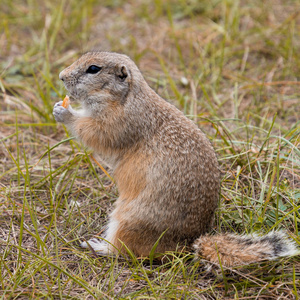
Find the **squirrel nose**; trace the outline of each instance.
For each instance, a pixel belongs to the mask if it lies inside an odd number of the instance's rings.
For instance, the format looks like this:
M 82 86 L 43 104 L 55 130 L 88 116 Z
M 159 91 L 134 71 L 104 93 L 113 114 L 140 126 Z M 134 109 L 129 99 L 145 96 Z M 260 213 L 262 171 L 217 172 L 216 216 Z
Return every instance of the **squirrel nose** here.
M 61 71 L 59 75 L 59 79 L 63 81 L 64 81 L 65 77 L 64 75 L 64 71 Z

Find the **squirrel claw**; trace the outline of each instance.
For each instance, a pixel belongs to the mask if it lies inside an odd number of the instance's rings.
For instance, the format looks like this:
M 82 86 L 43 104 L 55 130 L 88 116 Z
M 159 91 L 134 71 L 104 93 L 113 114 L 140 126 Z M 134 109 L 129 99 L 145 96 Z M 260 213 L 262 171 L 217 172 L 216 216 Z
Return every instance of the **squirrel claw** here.
M 99 255 L 105 255 L 103 256 L 109 255 L 109 251 L 108 247 L 109 247 L 108 243 L 105 242 L 95 238 L 88 240 L 87 242 L 85 241 L 80 244 L 80 247 L 87 249 L 91 248 Z
M 60 102 L 55 103 L 54 108 L 60 106 L 62 106 L 63 101 L 58 101 Z

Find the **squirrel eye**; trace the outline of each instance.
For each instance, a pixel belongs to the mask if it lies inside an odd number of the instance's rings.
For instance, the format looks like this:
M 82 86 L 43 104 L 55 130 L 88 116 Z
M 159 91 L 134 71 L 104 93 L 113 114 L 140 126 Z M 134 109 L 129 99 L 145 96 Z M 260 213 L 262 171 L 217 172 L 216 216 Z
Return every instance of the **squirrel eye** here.
M 91 65 L 86 71 L 86 73 L 95 74 L 99 72 L 102 68 L 95 65 Z

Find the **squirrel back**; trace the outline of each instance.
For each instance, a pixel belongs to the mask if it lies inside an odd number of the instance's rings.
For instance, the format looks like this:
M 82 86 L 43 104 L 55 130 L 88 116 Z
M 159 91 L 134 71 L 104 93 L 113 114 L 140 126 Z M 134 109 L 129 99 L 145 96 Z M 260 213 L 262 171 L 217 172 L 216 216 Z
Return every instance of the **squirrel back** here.
M 54 115 L 57 121 L 63 122 L 84 145 L 92 149 L 106 164 L 112 168 L 119 192 L 119 197 L 110 216 L 104 240 L 92 239 L 87 242 L 81 243 L 83 247 L 91 247 L 101 254 L 116 253 L 120 250 L 126 252 L 123 243 L 138 256 L 147 256 L 155 243 L 164 231 L 164 233 L 155 251 L 161 253 L 192 246 L 196 239 L 195 247 L 198 253 L 214 260 L 216 250 L 215 243 L 222 248 L 231 249 L 225 245 L 227 240 L 230 245 L 236 244 L 238 248 L 241 244 L 241 239 L 228 236 L 215 236 L 212 247 L 204 246 L 214 238 L 205 235 L 210 230 L 218 203 L 220 188 L 220 174 L 216 154 L 208 139 L 198 127 L 181 112 L 154 92 L 147 84 L 138 68 L 131 59 L 124 55 L 106 52 L 89 52 L 59 74 L 64 83 L 72 100 L 79 101 L 83 109 L 75 112 L 71 106 L 66 109 L 58 102 L 54 108 Z

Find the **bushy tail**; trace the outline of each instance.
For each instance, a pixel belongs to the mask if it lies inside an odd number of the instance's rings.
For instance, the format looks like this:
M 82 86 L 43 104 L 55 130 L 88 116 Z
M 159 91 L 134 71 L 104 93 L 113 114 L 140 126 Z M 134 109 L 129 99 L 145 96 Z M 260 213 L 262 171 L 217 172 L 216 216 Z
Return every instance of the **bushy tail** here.
M 193 246 L 196 251 L 196 254 L 211 262 L 219 264 L 219 258 L 222 265 L 229 267 L 239 265 L 248 264 L 265 260 L 272 260 L 280 257 L 300 254 L 295 242 L 289 239 L 285 233 L 280 231 L 276 232 L 275 231 L 263 236 L 240 235 L 242 236 L 231 234 L 223 234 L 212 236 L 205 235 L 196 240 Z

